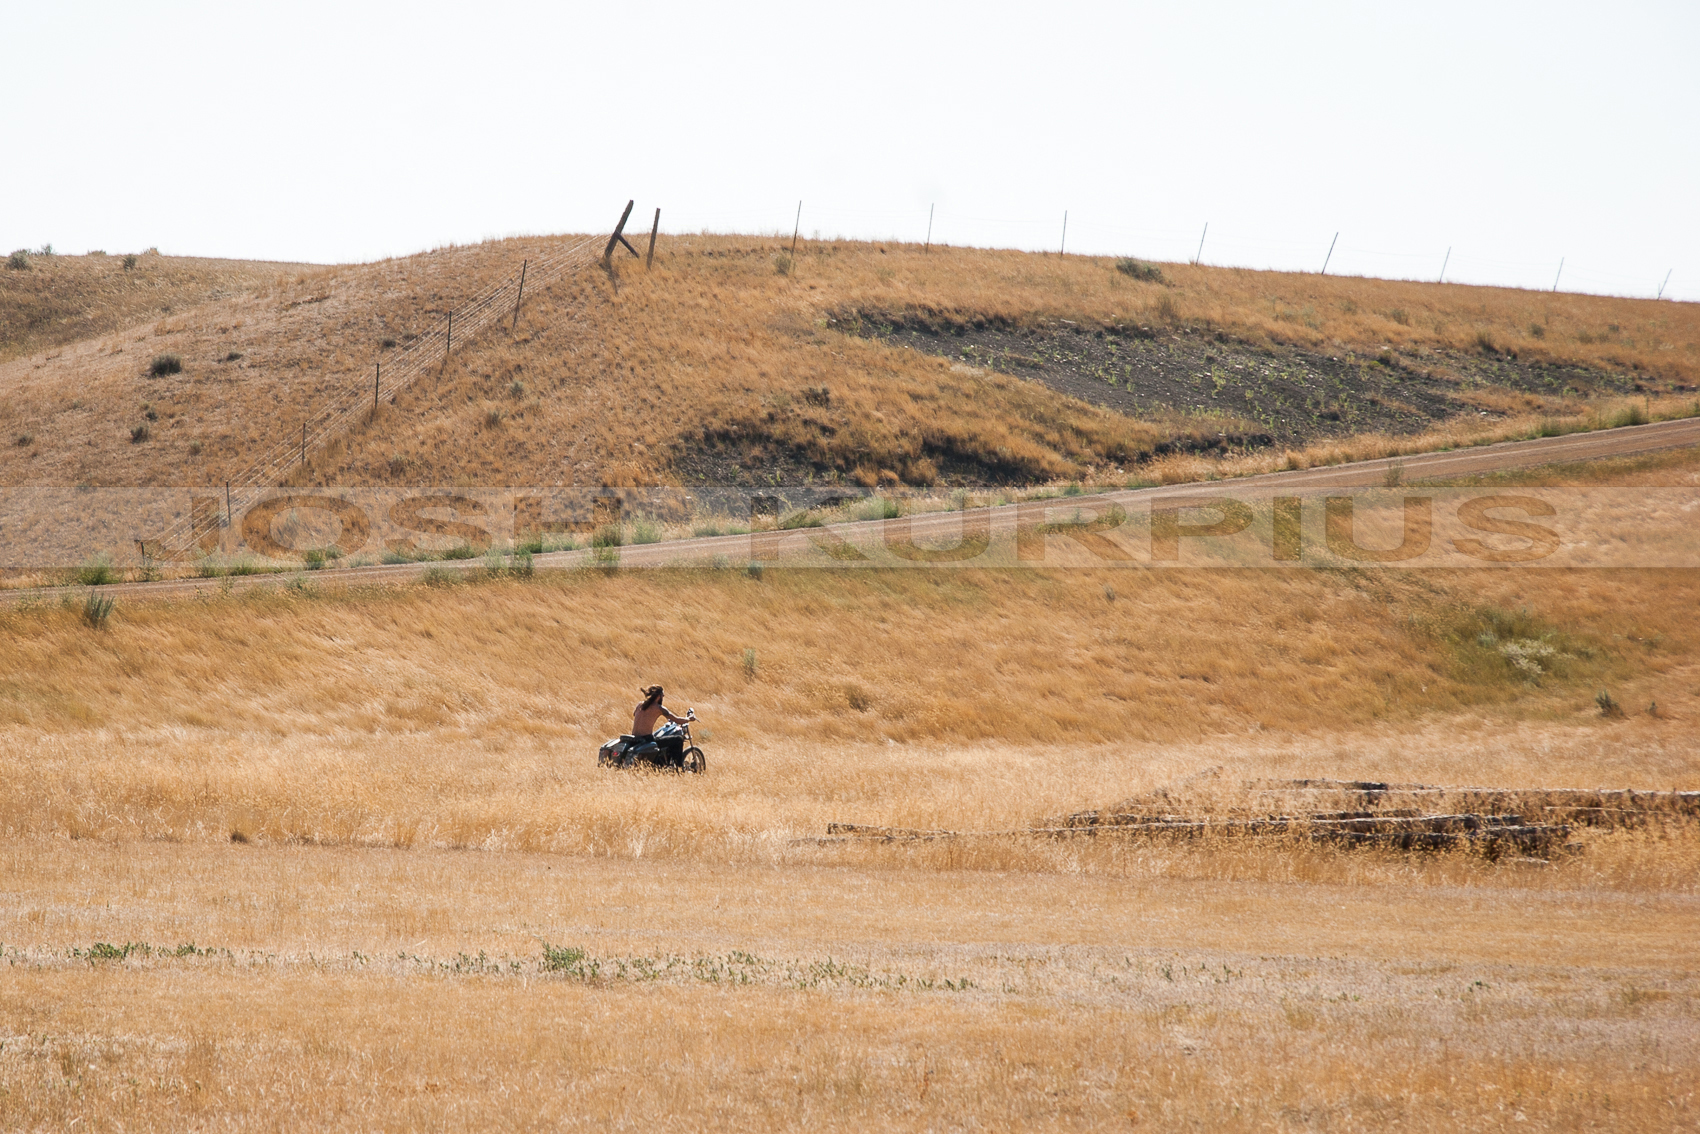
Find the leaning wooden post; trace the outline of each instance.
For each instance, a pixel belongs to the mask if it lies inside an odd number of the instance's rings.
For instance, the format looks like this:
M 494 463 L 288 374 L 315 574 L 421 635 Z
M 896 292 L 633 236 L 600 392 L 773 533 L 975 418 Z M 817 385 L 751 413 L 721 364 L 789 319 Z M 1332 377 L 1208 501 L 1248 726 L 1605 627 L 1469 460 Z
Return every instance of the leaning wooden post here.
M 790 252 L 791 258 L 795 258 L 797 240 L 800 227 L 800 215 L 802 204 L 800 199 L 794 226 L 794 234 Z
M 635 257 L 640 256 L 623 236 L 623 230 L 632 211 L 635 201 L 629 200 L 606 246 L 603 258 L 605 269 L 612 271 L 611 259 L 613 251 L 617 244 L 625 244 Z
M 646 262 L 646 272 L 652 268 L 654 252 L 658 233 L 659 221 L 661 211 L 658 206 L 655 211 L 648 247 Z
M 519 282 L 512 327 L 510 333 L 517 329 L 517 320 L 523 299 L 523 290 L 528 260 L 524 260 L 522 264 L 522 273 Z

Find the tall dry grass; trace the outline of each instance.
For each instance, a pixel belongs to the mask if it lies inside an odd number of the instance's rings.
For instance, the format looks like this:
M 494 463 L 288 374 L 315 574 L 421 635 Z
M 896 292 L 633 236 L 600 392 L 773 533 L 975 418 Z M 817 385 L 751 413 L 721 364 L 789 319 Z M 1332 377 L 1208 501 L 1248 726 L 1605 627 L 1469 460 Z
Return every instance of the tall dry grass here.
M 1243 772 L 1519 786 L 1689 786 L 1695 771 L 1690 731 L 1696 578 L 1689 572 L 1356 575 L 1243 571 L 987 573 L 667 572 L 609 575 L 593 570 L 521 582 L 224 598 L 120 607 L 104 631 L 91 631 L 74 607 L 8 611 L 0 660 L 0 722 L 12 761 L 0 779 L 0 829 L 11 836 L 224 839 L 388 846 L 443 845 L 641 856 L 759 856 L 835 821 L 981 829 L 1023 826 L 1040 817 L 1107 803 L 1235 751 L 1267 751 Z M 676 705 L 697 707 L 711 771 L 706 780 L 608 774 L 591 766 L 595 745 L 625 729 L 638 686 L 661 681 Z M 1537 685 L 1508 661 L 1496 643 L 1542 637 L 1558 649 Z M 1407 737 L 1427 728 L 1422 749 L 1327 747 L 1337 735 Z M 1593 695 L 1602 685 L 1635 714 L 1624 722 L 1600 718 Z M 1484 746 L 1482 729 L 1508 729 L 1508 739 Z

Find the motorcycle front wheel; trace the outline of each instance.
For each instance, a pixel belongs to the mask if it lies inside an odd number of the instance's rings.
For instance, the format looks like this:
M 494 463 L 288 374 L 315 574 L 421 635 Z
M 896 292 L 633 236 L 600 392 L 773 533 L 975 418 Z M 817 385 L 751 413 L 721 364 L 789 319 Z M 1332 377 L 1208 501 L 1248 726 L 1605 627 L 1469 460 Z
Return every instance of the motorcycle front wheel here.
M 690 773 L 701 773 L 706 771 L 706 758 L 700 747 L 692 746 L 683 752 L 681 766 L 683 770 Z

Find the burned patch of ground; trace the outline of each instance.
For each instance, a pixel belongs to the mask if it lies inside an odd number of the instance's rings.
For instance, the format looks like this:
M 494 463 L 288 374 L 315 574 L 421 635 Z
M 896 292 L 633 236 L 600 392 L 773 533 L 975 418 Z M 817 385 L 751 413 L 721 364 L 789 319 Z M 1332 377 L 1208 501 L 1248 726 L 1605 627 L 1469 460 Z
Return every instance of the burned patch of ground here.
M 1409 354 L 1341 349 L 1329 354 L 1276 344 L 1254 344 L 1199 327 L 1090 327 L 1057 320 L 1025 327 L 1002 321 L 942 321 L 925 315 L 853 312 L 834 315 L 831 324 L 848 332 L 1044 384 L 1051 389 L 1137 418 L 1183 416 L 1253 424 L 1240 443 L 1290 445 L 1367 433 L 1413 434 L 1460 415 L 1500 417 L 1515 413 L 1574 414 L 1580 399 L 1636 393 L 1644 388 L 1635 378 L 1592 368 L 1521 361 L 1514 355 L 1485 349 L 1477 355 L 1431 349 Z

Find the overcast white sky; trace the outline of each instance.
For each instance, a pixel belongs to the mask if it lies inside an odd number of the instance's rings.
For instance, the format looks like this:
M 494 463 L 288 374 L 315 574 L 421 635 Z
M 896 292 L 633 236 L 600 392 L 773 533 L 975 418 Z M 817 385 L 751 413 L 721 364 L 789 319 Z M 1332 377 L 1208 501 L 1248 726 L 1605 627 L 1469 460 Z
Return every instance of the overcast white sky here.
M 644 220 L 660 205 L 664 231 L 785 231 L 801 198 L 804 234 L 923 240 L 933 205 L 935 242 L 1055 249 L 1068 211 L 1068 250 L 1187 260 L 1208 222 L 1205 262 L 1317 271 L 1337 230 L 1330 272 L 1434 279 L 1450 246 L 1447 279 L 1549 288 L 1563 258 L 1562 288 L 1650 296 L 1673 268 L 1666 296 L 1700 301 L 1700 4 L 1677 2 L 1168 3 L 540 4 L 512 3 L 0 3 L 0 249 L 41 246 L 332 262 L 369 259 L 517 232 L 607 231 L 629 197 Z

